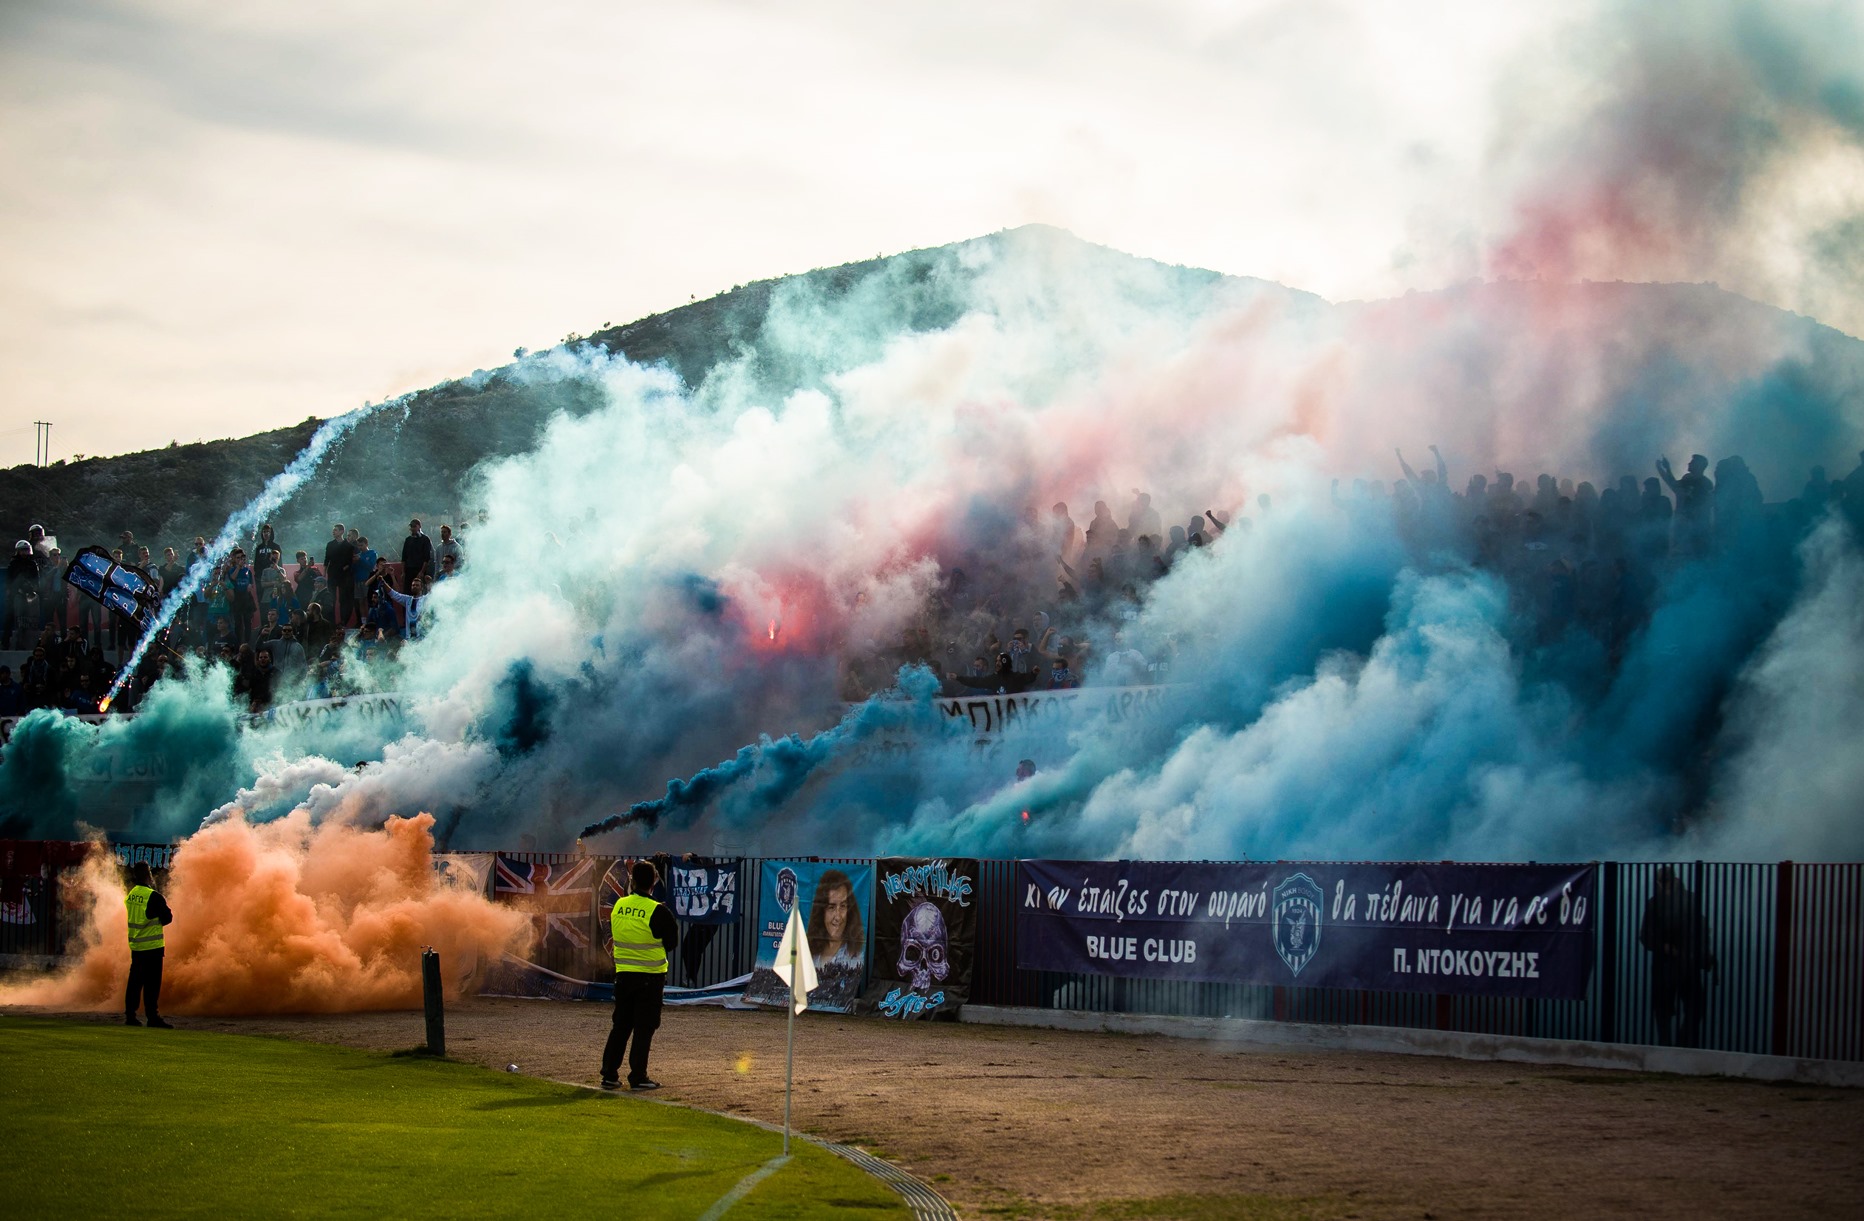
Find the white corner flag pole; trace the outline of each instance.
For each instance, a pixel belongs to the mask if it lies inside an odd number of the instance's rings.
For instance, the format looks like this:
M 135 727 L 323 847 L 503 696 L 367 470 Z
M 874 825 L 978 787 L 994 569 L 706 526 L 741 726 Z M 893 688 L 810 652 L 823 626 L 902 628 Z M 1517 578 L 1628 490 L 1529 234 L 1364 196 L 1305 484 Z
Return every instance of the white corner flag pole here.
M 796 1015 L 808 1006 L 808 994 L 818 983 L 812 952 L 807 941 L 806 930 L 797 907 L 792 909 L 778 952 L 774 972 L 789 986 L 784 1121 L 784 1157 L 790 1156 L 791 1102 L 793 1090 L 794 1024 Z
M 783 1157 L 790 1155 L 791 1103 L 793 1084 L 794 1028 L 797 1005 L 791 1002 L 788 1006 L 786 1049 L 786 1088 L 785 1092 Z M 798 954 L 797 939 L 791 937 L 789 963 L 792 982 L 797 978 L 797 960 Z M 794 994 L 794 983 L 790 988 Z

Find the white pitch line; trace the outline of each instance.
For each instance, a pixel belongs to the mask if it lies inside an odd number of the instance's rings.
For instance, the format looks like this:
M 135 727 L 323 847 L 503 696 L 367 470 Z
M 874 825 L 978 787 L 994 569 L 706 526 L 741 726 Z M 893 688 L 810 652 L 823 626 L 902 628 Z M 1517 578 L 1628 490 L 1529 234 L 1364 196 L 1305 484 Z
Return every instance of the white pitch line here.
M 697 1221 L 718 1221 L 734 1205 L 750 1193 L 755 1187 L 789 1160 L 787 1156 L 779 1155 L 746 1176 L 699 1217 Z

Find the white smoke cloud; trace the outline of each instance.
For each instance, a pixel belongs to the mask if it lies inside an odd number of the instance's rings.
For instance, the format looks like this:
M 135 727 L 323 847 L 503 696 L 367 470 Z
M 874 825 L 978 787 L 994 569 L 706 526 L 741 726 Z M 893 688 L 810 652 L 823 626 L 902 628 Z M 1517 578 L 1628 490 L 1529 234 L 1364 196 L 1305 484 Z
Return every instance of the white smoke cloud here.
M 1856 680 L 1864 663 L 1864 563 L 1844 523 L 1834 515 L 1806 540 L 1802 552 L 1808 569 L 1804 595 L 1780 621 L 1743 673 L 1731 704 L 1730 753 L 1721 767 L 1722 793 L 1715 816 L 1695 837 L 1703 855 L 1717 858 L 1855 860 L 1864 854 L 1864 823 L 1858 796 L 1864 792 L 1864 760 L 1855 747 L 1855 729 L 1864 713 L 1864 690 Z

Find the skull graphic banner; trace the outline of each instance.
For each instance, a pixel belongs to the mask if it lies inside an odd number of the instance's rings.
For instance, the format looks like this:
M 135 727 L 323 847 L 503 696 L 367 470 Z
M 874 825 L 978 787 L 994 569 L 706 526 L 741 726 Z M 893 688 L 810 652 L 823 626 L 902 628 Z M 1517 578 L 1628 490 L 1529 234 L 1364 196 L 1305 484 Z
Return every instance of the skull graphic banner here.
M 893 1018 L 951 1017 L 968 996 L 973 963 L 977 921 L 977 861 L 969 858 L 883 858 L 875 864 L 874 946 L 870 984 L 862 1000 L 862 1011 Z

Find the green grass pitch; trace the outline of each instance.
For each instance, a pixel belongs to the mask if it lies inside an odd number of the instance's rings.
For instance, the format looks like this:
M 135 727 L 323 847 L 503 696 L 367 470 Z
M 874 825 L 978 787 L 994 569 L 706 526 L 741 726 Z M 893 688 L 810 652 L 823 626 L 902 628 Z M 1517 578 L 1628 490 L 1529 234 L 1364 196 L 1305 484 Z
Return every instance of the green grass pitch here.
M 0 1017 L 0 1164 L 5 1166 L 4 1213 L 19 1217 L 350 1216 L 700 1217 L 742 1179 L 781 1153 L 781 1135 L 709 1114 L 421 1057 L 399 1057 L 275 1039 Z M 827 1151 L 796 1140 L 792 1157 L 731 1209 L 733 1218 L 902 1218 L 910 1214 L 894 1192 Z

